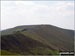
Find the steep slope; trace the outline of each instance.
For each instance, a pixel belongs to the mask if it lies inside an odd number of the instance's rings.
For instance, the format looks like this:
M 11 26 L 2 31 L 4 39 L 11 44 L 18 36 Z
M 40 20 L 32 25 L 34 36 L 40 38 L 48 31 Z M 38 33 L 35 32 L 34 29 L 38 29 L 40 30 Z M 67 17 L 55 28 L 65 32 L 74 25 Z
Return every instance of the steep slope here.
M 25 54 L 34 54 L 32 55 L 39 54 L 58 54 L 59 51 L 74 51 L 74 31 L 72 30 L 68 30 L 59 28 L 54 26 L 48 25 L 31 25 L 27 26 L 20 26 L 10 29 L 5 30 L 0 33 L 2 33 L 1 40 L 1 47 L 2 45 L 1 49 L 4 50 L 6 50 L 14 53 Z
M 57 50 L 52 49 L 50 46 L 46 45 L 44 45 L 44 44 L 33 39 L 23 35 L 24 34 L 18 33 L 14 33 L 16 34 L 2 36 L 1 40 L 2 39 L 1 43 L 2 41 L 1 46 L 3 47 L 0 47 L 4 50 L 5 50 L 16 53 L 23 54 L 53 54 L 51 52 L 55 51 Z M 50 50 L 54 50 L 52 51 L 50 52 Z M 7 43 L 8 43 L 8 44 L 7 45 Z M 10 46 L 10 47 L 9 48 L 9 46 Z

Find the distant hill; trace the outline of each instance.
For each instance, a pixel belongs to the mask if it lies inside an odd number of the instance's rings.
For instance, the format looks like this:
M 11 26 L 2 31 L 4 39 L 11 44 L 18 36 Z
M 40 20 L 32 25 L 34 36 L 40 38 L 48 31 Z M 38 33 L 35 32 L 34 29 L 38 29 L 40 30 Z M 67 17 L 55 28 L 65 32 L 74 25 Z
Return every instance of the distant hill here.
M 63 29 L 50 25 L 28 25 L 26 26 L 19 26 L 9 29 L 1 31 L 1 50 L 5 50 L 12 53 L 20 54 L 21 56 L 21 54 L 24 55 L 52 55 L 53 53 L 53 55 L 57 54 L 61 51 L 74 51 L 74 31 L 72 30 Z

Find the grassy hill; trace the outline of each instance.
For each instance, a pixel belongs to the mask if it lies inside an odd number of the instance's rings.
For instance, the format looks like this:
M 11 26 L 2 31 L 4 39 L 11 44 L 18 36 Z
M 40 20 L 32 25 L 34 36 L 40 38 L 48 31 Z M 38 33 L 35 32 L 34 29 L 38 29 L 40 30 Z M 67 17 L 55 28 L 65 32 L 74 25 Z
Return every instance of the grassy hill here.
M 48 25 L 29 25 L 25 26 L 18 26 L 10 29 L 4 30 L 1 32 L 1 36 L 2 34 L 1 39 L 1 49 L 4 50 L 14 53 L 16 53 L 22 55 L 20 54 L 25 55 L 55 55 L 59 53 L 61 51 L 74 51 L 74 31 L 72 30 L 62 29 L 54 26 Z

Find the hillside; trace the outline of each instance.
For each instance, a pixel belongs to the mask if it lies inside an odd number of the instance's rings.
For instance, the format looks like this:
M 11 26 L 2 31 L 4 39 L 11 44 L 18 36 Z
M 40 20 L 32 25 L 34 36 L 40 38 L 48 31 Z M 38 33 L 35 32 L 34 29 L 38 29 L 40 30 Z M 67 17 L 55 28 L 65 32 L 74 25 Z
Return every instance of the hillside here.
M 18 54 L 27 55 L 41 55 L 39 54 L 43 55 L 47 55 L 52 54 L 56 55 L 57 54 L 61 51 L 74 51 L 74 31 L 72 30 L 63 29 L 50 25 L 28 25 L 26 26 L 18 26 L 10 29 L 4 30 L 1 32 L 1 36 L 2 34 L 1 39 L 1 49 L 4 50 L 8 51 L 9 52 Z

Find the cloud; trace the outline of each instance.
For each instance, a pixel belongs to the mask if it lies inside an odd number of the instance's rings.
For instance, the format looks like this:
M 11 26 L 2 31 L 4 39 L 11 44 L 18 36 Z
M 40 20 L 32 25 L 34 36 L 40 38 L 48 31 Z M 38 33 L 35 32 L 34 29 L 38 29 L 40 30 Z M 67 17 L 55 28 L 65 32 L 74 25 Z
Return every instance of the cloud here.
M 68 1 L 53 1 L 55 2 L 51 1 L 1 1 L 1 28 L 4 29 L 12 27 L 19 25 L 23 25 L 38 24 L 50 24 L 58 26 L 64 28 L 70 29 L 74 29 L 74 2 Z

